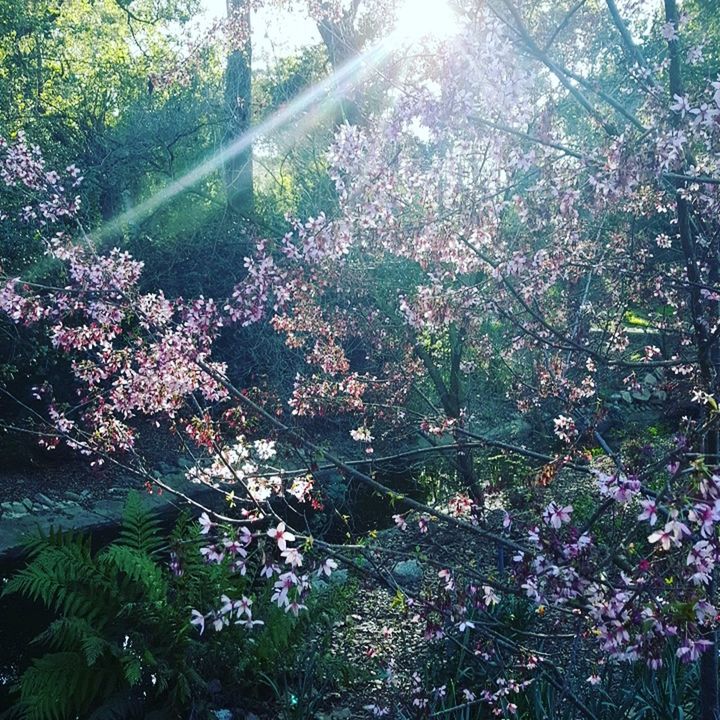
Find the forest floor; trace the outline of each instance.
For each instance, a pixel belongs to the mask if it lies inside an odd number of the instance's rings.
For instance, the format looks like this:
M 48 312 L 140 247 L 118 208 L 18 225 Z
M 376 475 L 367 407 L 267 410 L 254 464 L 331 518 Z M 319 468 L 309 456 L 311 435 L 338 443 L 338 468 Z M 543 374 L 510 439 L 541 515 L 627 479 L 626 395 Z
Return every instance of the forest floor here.
M 495 572 L 497 558 L 493 545 L 432 524 L 428 533 L 420 533 L 417 518 L 413 517 L 404 533 L 394 528 L 380 532 L 368 555 L 372 562 L 361 572 L 354 571 L 347 584 L 352 590 L 342 616 L 334 622 L 329 633 L 323 626 L 301 654 L 297 669 L 284 678 L 286 692 L 280 694 L 276 705 L 260 710 L 255 708 L 244 717 L 271 720 L 299 717 L 315 720 L 345 720 L 377 717 L 398 718 L 420 717 L 412 703 L 420 690 L 433 690 L 415 680 L 442 677 L 452 654 L 448 645 L 440 641 L 429 642 L 426 636 L 426 623 L 418 611 L 424 599 L 436 596 L 443 582 L 437 574 L 441 568 L 465 564 L 483 572 Z M 494 520 L 501 522 L 497 512 Z

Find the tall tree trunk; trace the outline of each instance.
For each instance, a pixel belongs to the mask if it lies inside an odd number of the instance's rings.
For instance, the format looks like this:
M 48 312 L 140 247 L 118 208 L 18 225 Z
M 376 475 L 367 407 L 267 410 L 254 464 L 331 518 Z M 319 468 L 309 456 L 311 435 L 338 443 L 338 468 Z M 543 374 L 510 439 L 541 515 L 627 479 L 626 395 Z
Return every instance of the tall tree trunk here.
M 225 83 L 225 99 L 229 118 L 224 145 L 230 147 L 249 130 L 251 121 L 252 88 L 251 84 L 252 48 L 250 33 L 250 8 L 248 0 L 227 0 L 227 9 L 228 17 L 239 17 L 243 27 L 247 29 L 247 38 L 242 48 L 235 50 L 228 56 Z M 227 159 L 225 165 L 225 181 L 228 205 L 235 213 L 245 218 L 250 218 L 254 211 L 252 146 L 247 146 Z
M 460 371 L 460 364 L 465 341 L 464 331 L 453 325 L 449 330 L 449 339 L 451 350 L 449 381 L 446 383 L 430 352 L 420 345 L 416 345 L 415 350 L 427 370 L 440 399 L 444 412 L 448 418 L 457 421 L 456 429 L 452 434 L 457 446 L 456 463 L 459 477 L 479 505 L 482 506 L 484 501 L 484 492 L 475 472 L 473 452 L 467 445 L 467 437 L 457 430 L 462 428 L 463 419 L 462 414 L 463 400 L 462 381 Z
M 359 2 L 354 2 L 340 21 L 332 21 L 327 18 L 322 18 L 317 21 L 317 28 L 326 48 L 332 69 L 336 71 L 359 54 L 359 40 L 353 25 Z M 345 122 L 352 125 L 360 124 L 361 114 L 355 99 L 344 94 L 340 99 L 340 116 L 338 120 L 338 124 Z

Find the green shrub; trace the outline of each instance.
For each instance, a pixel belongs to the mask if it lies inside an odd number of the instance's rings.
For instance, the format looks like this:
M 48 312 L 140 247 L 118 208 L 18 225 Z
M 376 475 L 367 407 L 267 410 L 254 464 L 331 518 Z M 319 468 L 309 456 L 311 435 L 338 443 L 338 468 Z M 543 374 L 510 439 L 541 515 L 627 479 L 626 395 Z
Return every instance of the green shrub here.
M 18 593 L 28 600 L 41 603 L 57 616 L 32 642 L 46 651 L 24 671 L 15 690 L 19 697 L 11 715 L 30 720 L 59 720 L 80 717 L 102 718 L 185 717 L 191 706 L 196 718 L 208 715 L 221 676 L 222 702 L 241 703 L 267 699 L 268 693 L 260 678 L 288 674 L 310 628 L 308 620 L 291 617 L 269 602 L 270 586 L 252 587 L 249 579 L 232 572 L 229 564 L 205 564 L 199 551 L 203 543 L 198 524 L 182 513 L 169 537 L 164 538 L 156 520 L 146 511 L 136 494 L 129 495 L 118 540 L 96 552 L 88 538 L 77 534 L 51 531 L 49 535 L 35 537 L 29 545 L 29 564 L 10 579 L 2 594 Z M 236 597 L 253 594 L 267 624 L 251 632 L 233 624 L 219 632 L 208 631 L 202 637 L 189 622 L 192 608 L 212 608 L 223 593 Z M 176 571 L 170 571 L 169 557 Z

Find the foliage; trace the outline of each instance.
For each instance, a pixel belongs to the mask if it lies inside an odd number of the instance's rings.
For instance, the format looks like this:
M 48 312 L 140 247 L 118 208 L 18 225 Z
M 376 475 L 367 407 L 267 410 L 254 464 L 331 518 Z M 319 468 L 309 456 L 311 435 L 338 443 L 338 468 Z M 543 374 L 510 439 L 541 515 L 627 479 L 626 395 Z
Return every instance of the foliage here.
M 242 577 L 234 576 L 228 565 L 209 565 L 201 560 L 202 539 L 196 526 L 183 514 L 168 540 L 163 539 L 157 520 L 145 510 L 137 494 L 129 494 L 118 540 L 94 553 L 87 537 L 58 531 L 32 539 L 28 545 L 31 561 L 6 584 L 4 594 L 16 593 L 51 610 L 57 618 L 32 642 L 45 650 L 23 674 L 18 685 L 19 701 L 13 712 L 19 717 L 46 719 L 73 717 L 92 711 L 92 717 L 177 717 L 192 705 L 197 709 L 212 702 L 208 684 L 217 677 L 218 667 L 227 667 L 222 683 L 228 683 L 235 701 L 257 695 L 259 678 L 269 671 L 277 676 L 283 667 L 288 667 L 308 628 L 280 610 L 271 611 L 267 625 L 252 638 L 246 630 L 231 628 L 208 644 L 201 643 L 189 621 L 188 607 L 210 603 L 221 593 L 234 592 L 245 584 Z M 166 562 L 168 547 L 173 548 L 170 568 Z M 324 612 L 333 613 L 331 602 Z
M 200 208 L 209 233 L 191 257 L 202 257 L 210 234 L 222 240 L 210 265 L 164 292 L 155 287 L 163 259 L 194 242 L 146 244 L 140 228 L 128 224 L 126 243 L 156 266 L 143 286 L 143 262 L 118 249 L 100 255 L 91 243 L 37 233 L 68 280 L 61 286 L 25 284 L 9 276 L 0 296 L 0 307 L 14 323 L 36 327 L 69 362 L 78 397 L 66 400 L 50 390 L 45 433 L 96 459 L 113 452 L 134 459 L 138 415 L 154 419 L 199 450 L 189 478 L 220 490 L 244 534 L 238 535 L 223 517 L 202 516 L 203 535 L 218 529 L 200 549 L 211 561 L 205 584 L 186 579 L 193 624 L 220 632 L 234 619 L 253 629 L 248 597 L 225 599 L 221 580 L 230 560 L 243 579 L 246 565 L 276 581 L 266 592 L 267 624 L 257 634 L 276 646 L 288 643 L 288 617 L 307 609 L 312 573 L 331 574 L 331 558 L 316 564 L 312 553 L 344 551 L 311 531 L 325 496 L 320 461 L 396 504 L 395 522 L 402 532 L 414 521 L 421 536 L 451 530 L 508 562 L 478 562 L 416 554 L 437 576 L 408 600 L 429 639 L 441 639 L 459 651 L 451 698 L 496 714 L 519 713 L 522 703 L 534 704 L 535 715 L 570 705 L 588 718 L 603 681 L 598 668 L 663 667 L 671 708 L 611 699 L 628 714 L 685 712 L 678 662 L 702 666 L 699 704 L 704 720 L 718 714 L 715 577 L 720 556 L 720 442 L 720 252 L 720 81 L 712 74 L 717 49 L 703 46 L 702 30 L 717 31 L 718 13 L 711 3 L 666 0 L 662 9 L 635 3 L 529 3 L 460 1 L 461 27 L 455 36 L 368 50 L 366 103 L 339 87 L 342 122 L 325 154 L 326 124 L 285 161 L 281 142 L 265 144 L 277 182 L 260 204 L 267 227 L 248 227 L 235 249 L 210 220 L 215 191 L 162 208 L 155 220 L 180 237 L 186 214 Z M 135 592 L 152 604 L 166 595 L 167 580 L 147 555 L 141 562 L 130 546 L 97 554 L 69 542 L 78 569 Z M 428 505 L 381 483 L 377 465 L 414 456 L 443 458 L 452 472 Z M 334 70 L 359 49 L 357 4 L 310 3 Z M 267 73 L 261 86 L 269 108 L 323 73 L 319 55 L 311 51 Z M 133 63 L 118 101 L 158 117 L 177 108 L 171 86 L 144 98 Z M 190 149 L 138 178 L 127 173 L 133 199 L 156 195 L 163 172 L 172 178 L 195 162 Z M 408 706 L 425 715 L 443 703 L 447 690 L 416 682 Z M 120 127 L 112 93 L 96 112 L 103 141 Z M 108 37 L 98 53 L 101 67 L 113 58 L 127 68 L 127 48 Z M 497 420 L 517 412 L 530 438 L 517 440 Z M 28 591 L 66 611 L 66 596 L 29 584 Z M 391 585 L 365 542 L 352 546 Z M 96 621 L 86 601 L 67 593 L 71 609 Z M 109 26 L 120 23 L 117 7 L 99 3 Z M 213 135 L 203 113 L 197 132 L 209 148 Z M 46 95 L 64 100 L 62 78 L 53 78 Z M 633 680 L 651 698 L 652 682 L 639 669 Z M 30 173 L 38 158 L 26 149 L 18 164 Z M 579 652 L 590 666 L 587 678 L 575 677 Z M 88 99 L 71 83 L 69 108 Z M 483 417 L 484 391 L 500 395 Z M 125 145 L 138 127 L 129 112 Z M 620 416 L 626 436 L 613 431 L 613 415 Z M 46 173 L 38 192 L 54 195 Z

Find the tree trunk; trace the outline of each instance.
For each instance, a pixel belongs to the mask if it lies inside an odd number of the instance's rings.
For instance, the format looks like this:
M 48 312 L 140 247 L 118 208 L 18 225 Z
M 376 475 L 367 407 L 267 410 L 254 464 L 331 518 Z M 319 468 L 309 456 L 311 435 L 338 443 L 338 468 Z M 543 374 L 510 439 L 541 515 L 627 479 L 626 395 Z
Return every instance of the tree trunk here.
M 442 374 L 428 351 L 420 345 L 416 345 L 416 353 L 423 363 L 439 396 L 444 412 L 448 418 L 456 421 L 458 430 L 462 427 L 463 420 L 462 416 L 463 398 L 460 365 L 465 340 L 464 332 L 453 325 L 449 330 L 449 339 L 451 350 L 449 377 L 448 384 L 443 378 Z M 478 504 L 482 507 L 484 501 L 483 492 L 475 471 L 473 453 L 471 448 L 467 446 L 467 439 L 464 434 L 455 430 L 452 435 L 457 446 L 456 463 L 458 474 L 462 482 Z
M 355 4 L 342 20 L 338 22 L 332 22 L 327 19 L 318 20 L 317 27 L 326 48 L 331 66 L 334 72 L 342 67 L 359 53 L 359 43 L 356 32 L 353 27 L 354 16 L 357 10 Z M 360 124 L 361 115 L 358 105 L 353 98 L 343 94 L 340 98 L 340 116 L 337 124 L 344 122 L 353 125 Z
M 252 47 L 250 33 L 250 9 L 248 0 L 227 0 L 227 16 L 239 15 L 243 27 L 247 29 L 247 38 L 242 48 L 234 51 L 228 56 L 225 83 L 225 99 L 229 118 L 224 145 L 230 147 L 249 130 L 251 121 L 252 89 L 251 85 Z M 252 147 L 249 146 L 233 154 L 225 162 L 225 181 L 228 205 L 235 213 L 245 218 L 251 218 L 254 209 L 253 196 L 253 174 Z

